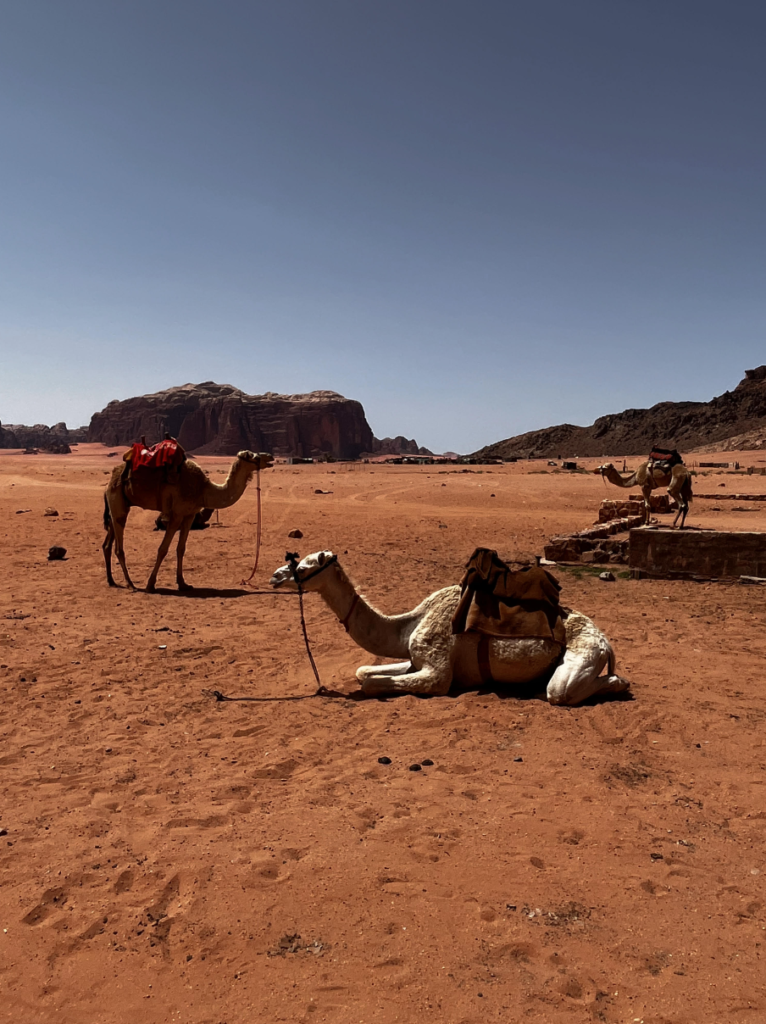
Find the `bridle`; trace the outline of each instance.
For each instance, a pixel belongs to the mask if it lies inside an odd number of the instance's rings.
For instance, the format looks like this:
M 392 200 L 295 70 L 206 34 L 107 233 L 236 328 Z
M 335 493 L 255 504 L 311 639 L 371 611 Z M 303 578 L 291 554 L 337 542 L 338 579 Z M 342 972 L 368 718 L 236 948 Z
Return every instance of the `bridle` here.
M 318 694 L 324 693 L 324 689 L 310 648 L 303 607 L 303 586 L 305 582 L 319 575 L 332 565 L 338 562 L 337 555 L 333 554 L 322 565 L 302 576 L 298 576 L 298 568 L 300 557 L 298 553 L 286 552 L 285 557 L 298 591 L 302 631 L 309 660 L 318 685 Z M 341 621 L 345 631 L 349 632 L 348 622 L 359 600 L 359 596 L 356 592 L 351 607 L 345 618 Z
M 333 554 L 319 567 L 304 575 L 299 577 L 297 572 L 300 556 L 298 553 L 294 553 L 286 552 L 285 558 L 290 567 L 294 581 L 300 590 L 301 585 L 310 579 L 320 574 L 331 565 L 337 563 L 338 560 L 337 555 Z
M 333 564 L 337 564 L 338 560 L 337 555 L 333 554 L 324 564 L 307 574 L 299 578 L 297 574 L 297 569 L 299 557 L 298 553 L 286 553 L 286 559 L 290 566 L 294 581 L 298 587 L 300 595 L 302 584 L 309 579 L 314 578 L 326 569 Z M 351 605 L 348 612 L 344 618 L 340 620 L 346 632 L 349 632 L 349 621 L 354 611 L 359 600 L 359 594 L 355 591 Z
M 302 577 L 298 576 L 298 566 L 300 557 L 298 553 L 286 552 L 285 558 L 290 568 L 293 579 L 298 589 L 300 613 L 302 630 L 307 653 L 318 686 L 317 695 L 325 692 L 310 648 L 303 606 L 303 584 L 308 580 L 318 575 L 331 565 L 337 562 L 337 556 L 333 555 L 322 565 Z

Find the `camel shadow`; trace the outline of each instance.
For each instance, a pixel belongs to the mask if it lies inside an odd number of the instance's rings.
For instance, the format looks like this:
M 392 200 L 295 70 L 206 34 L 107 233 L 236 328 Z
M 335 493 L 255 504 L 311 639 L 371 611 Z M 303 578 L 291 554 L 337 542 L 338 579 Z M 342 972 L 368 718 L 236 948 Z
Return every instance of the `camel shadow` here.
M 248 596 L 274 595 L 274 591 L 257 590 L 237 588 L 225 588 L 195 587 L 188 590 L 180 591 L 174 588 L 157 587 L 153 592 L 143 591 L 151 594 L 178 598 L 191 599 L 226 598 L 236 598 Z

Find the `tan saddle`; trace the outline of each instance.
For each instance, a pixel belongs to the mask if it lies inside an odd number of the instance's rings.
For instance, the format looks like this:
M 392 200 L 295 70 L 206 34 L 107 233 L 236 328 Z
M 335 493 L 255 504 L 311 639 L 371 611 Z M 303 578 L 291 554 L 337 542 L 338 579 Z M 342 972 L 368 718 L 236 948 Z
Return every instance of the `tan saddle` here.
M 566 646 L 566 636 L 559 599 L 560 586 L 556 578 L 539 566 L 526 566 L 514 571 L 491 549 L 477 548 L 469 559 L 461 585 L 461 597 L 452 621 L 452 634 L 471 632 L 480 634 L 478 652 L 480 673 L 484 682 L 491 682 L 489 663 L 489 638 L 543 639 L 558 643 L 563 650 Z

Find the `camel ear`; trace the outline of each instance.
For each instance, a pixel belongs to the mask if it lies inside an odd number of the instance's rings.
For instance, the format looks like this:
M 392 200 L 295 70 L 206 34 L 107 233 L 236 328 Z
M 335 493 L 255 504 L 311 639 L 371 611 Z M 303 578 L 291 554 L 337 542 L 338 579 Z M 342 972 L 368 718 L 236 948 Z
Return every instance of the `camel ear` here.
M 325 556 L 324 552 L 320 552 L 318 556 L 318 564 L 322 567 L 325 563 Z

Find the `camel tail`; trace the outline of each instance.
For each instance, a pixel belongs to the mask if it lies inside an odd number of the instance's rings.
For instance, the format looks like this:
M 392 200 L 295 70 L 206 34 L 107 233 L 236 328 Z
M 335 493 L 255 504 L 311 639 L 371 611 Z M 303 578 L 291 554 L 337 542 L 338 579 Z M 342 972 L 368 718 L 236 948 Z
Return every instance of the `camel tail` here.
M 107 498 L 105 493 L 104 498 L 104 508 L 103 521 L 104 529 L 108 530 L 111 524 L 111 517 L 108 504 Z

